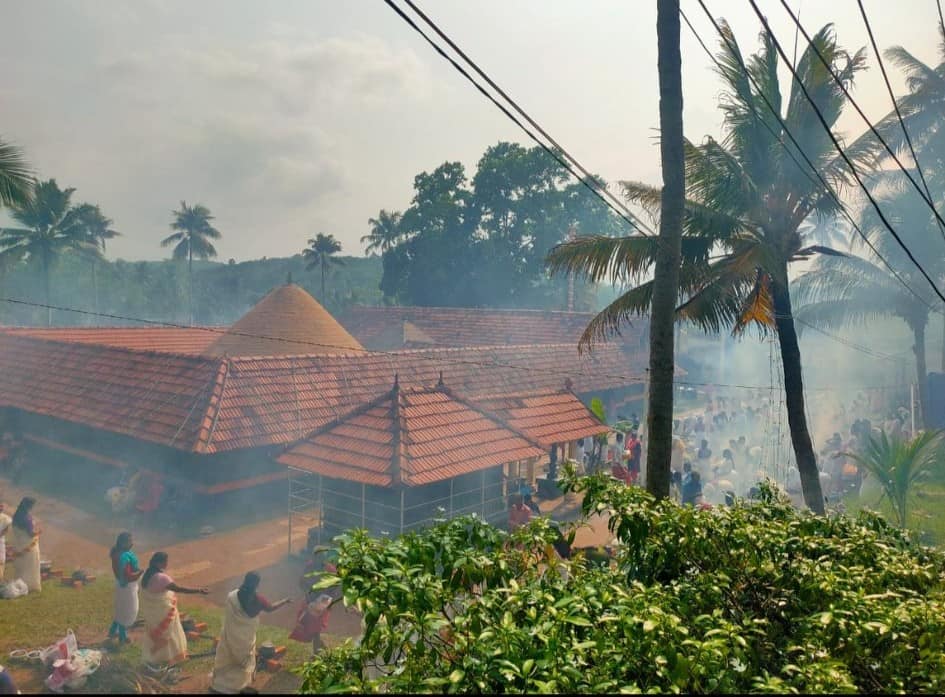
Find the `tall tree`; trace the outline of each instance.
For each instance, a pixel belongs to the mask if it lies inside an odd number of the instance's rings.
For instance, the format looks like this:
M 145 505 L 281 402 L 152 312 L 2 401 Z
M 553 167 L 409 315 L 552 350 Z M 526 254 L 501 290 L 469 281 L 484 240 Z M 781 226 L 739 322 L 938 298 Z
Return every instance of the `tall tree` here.
M 924 279 L 890 238 L 873 208 L 869 206 L 861 215 L 860 226 L 873 245 L 910 288 L 906 288 L 873 254 L 869 259 L 852 256 L 824 256 L 816 260 L 810 271 L 797 279 L 795 293 L 800 304 L 796 314 L 800 320 L 824 328 L 858 326 L 877 319 L 895 318 L 904 322 L 913 334 L 913 346 L 922 422 L 928 417 L 928 400 L 926 358 L 926 330 L 936 301 L 926 290 Z M 900 173 L 890 171 L 877 177 L 873 192 L 886 216 L 894 221 L 901 237 L 922 262 L 925 269 L 936 282 L 945 284 L 945 252 L 941 235 L 930 211 Z
M 189 308 L 190 324 L 194 325 L 193 270 L 193 257 L 203 260 L 216 257 L 217 251 L 210 240 L 221 239 L 221 233 L 212 226 L 211 222 L 214 218 L 207 207 L 200 204 L 189 206 L 182 200 L 180 210 L 171 212 L 174 217 L 170 227 L 175 232 L 161 241 L 162 248 L 174 245 L 172 258 L 176 260 L 188 259 L 189 291 Z
M 32 195 L 33 189 L 33 175 L 23 156 L 21 149 L 0 139 L 0 207 L 7 206 L 13 207 L 24 205 Z
M 11 207 L 10 216 L 23 227 L 19 228 L 7 228 L 0 231 L 0 254 L 9 259 L 26 261 L 37 264 L 43 279 L 45 303 L 47 307 L 47 326 L 52 324 L 51 291 L 51 273 L 55 260 L 66 250 L 88 250 L 89 246 L 83 232 L 76 209 L 71 206 L 71 198 L 75 188 L 60 189 L 54 179 L 34 183 L 31 196 Z
M 776 331 L 780 346 L 790 433 L 807 506 L 820 514 L 824 509 L 819 473 L 805 414 L 801 358 L 788 283 L 788 264 L 818 253 L 836 253 L 826 247 L 807 244 L 802 226 L 808 219 L 836 215 L 835 197 L 802 165 L 784 130 L 761 95 L 777 110 L 784 104 L 778 80 L 778 54 L 769 36 L 761 33 L 762 50 L 746 62 L 729 26 L 724 22 L 718 71 L 723 80 L 723 141 L 708 138 L 700 145 L 685 141 L 686 197 L 680 271 L 681 301 L 675 315 L 713 333 L 730 327 L 736 335 L 755 325 L 761 332 Z M 658 240 L 636 237 L 619 238 L 587 237 L 557 246 L 548 258 L 551 269 L 582 273 L 592 279 L 635 280 L 637 285 L 610 304 L 591 322 L 582 338 L 582 346 L 605 338 L 631 317 L 644 314 L 652 307 L 654 281 L 641 282 L 652 269 L 660 248 Z M 795 81 L 787 101 L 784 122 L 805 153 L 833 189 L 849 183 L 850 173 Z M 796 66 L 798 76 L 828 124 L 834 125 L 842 112 L 845 96 L 809 45 Z M 851 55 L 839 48 L 831 25 L 824 26 L 813 38 L 813 43 L 848 88 L 864 65 L 864 51 Z M 641 183 L 622 182 L 627 199 L 654 214 L 661 208 L 661 190 Z M 872 138 L 862 137 L 846 147 L 846 155 L 862 168 L 876 163 L 876 145 Z
M 310 271 L 317 267 L 321 274 L 321 294 L 320 298 L 323 303 L 327 302 L 325 286 L 326 273 L 330 265 L 343 265 L 343 260 L 335 256 L 342 248 L 341 243 L 330 234 L 326 235 L 318 233 L 315 238 L 308 240 L 308 247 L 301 252 L 306 263 L 306 270 Z
M 668 497 L 670 492 L 673 414 L 674 363 L 674 311 L 677 304 L 682 231 L 685 206 L 685 169 L 681 72 L 679 0 L 658 0 L 657 11 L 660 135 L 661 161 L 663 180 L 658 248 L 656 254 L 651 305 L 649 366 L 648 437 L 646 488 L 658 499 Z
M 941 203 L 945 186 L 945 26 L 939 23 L 939 64 L 933 67 L 922 62 L 901 46 L 894 46 L 886 51 L 886 56 L 904 72 L 908 94 L 897 100 L 904 126 L 900 124 L 898 115 L 893 109 L 876 127 L 895 148 L 902 149 L 907 145 L 903 128 L 907 129 L 915 147 L 932 193 L 932 198 L 940 214 L 945 216 Z M 945 373 L 945 322 L 943 322 L 943 346 L 941 356 L 941 370 Z M 937 251 L 934 258 L 939 258 L 943 251 Z M 937 233 L 940 239 L 943 234 L 940 229 Z
M 94 311 L 99 313 L 99 293 L 97 271 L 99 262 L 103 259 L 106 249 L 107 241 L 122 234 L 111 228 L 113 221 L 104 215 L 99 206 L 86 203 L 77 207 L 75 211 L 81 235 L 86 238 L 87 245 L 86 250 L 90 260 L 92 276 Z
M 395 246 L 402 237 L 400 226 L 402 214 L 398 212 L 391 212 L 381 209 L 377 218 L 371 218 L 367 221 L 371 227 L 371 232 L 361 238 L 362 244 L 366 244 L 365 251 L 369 255 L 378 252 L 383 255 Z
M 618 233 L 617 217 L 579 182 L 569 182 L 567 170 L 539 146 L 528 148 L 515 143 L 499 142 L 484 151 L 470 180 L 459 162 L 447 162 L 414 178 L 414 198 L 404 213 L 400 225 L 402 236 L 398 244 L 384 255 L 382 289 L 387 297 L 417 305 L 500 306 L 562 308 L 566 296 L 561 279 L 549 279 L 542 262 L 549 249 L 564 238 L 572 224 L 580 231 L 588 230 L 603 234 Z

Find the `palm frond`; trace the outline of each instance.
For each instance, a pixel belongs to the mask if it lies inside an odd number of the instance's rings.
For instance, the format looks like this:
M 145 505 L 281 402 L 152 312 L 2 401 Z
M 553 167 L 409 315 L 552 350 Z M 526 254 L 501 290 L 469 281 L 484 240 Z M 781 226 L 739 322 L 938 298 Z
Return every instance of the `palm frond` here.
M 161 240 L 161 247 L 167 247 L 183 240 L 186 238 L 186 234 L 183 232 L 176 232 Z
M 632 318 L 643 316 L 648 312 L 652 298 L 652 281 L 642 284 L 622 294 L 593 317 L 577 343 L 579 352 L 591 350 L 595 344 L 621 334 L 621 327 L 631 323 Z
M 26 162 L 21 149 L 0 139 L 0 206 L 18 207 L 27 204 L 31 199 L 33 192 L 33 173 Z

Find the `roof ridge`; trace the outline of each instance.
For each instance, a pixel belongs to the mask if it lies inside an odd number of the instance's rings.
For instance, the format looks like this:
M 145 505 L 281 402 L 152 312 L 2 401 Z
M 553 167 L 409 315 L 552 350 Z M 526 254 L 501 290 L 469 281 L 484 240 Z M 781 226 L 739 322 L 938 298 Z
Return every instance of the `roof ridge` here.
M 509 423 L 498 415 L 479 406 L 473 402 L 457 395 L 449 387 L 444 384 L 435 390 L 447 395 L 451 399 L 480 414 L 502 427 L 519 436 L 529 444 L 544 450 L 544 446 L 539 443 Z
M 215 403 L 213 398 L 215 390 L 211 390 L 208 400 L 207 413 L 205 413 L 205 420 L 209 415 L 210 410 L 213 410 L 213 414 L 210 427 L 206 438 L 202 448 L 200 448 L 201 442 L 200 430 L 198 431 L 197 438 L 193 450 L 196 452 L 202 452 L 206 453 L 210 450 L 214 433 L 222 406 L 229 374 L 229 360 L 225 355 L 221 360 L 216 376 L 215 384 L 219 386 L 218 394 Z
M 579 316 L 593 315 L 597 313 L 590 311 L 549 310 L 532 308 L 519 308 L 467 307 L 432 306 L 419 306 L 415 305 L 405 306 L 383 306 L 354 304 L 351 309 L 362 310 L 391 312 L 420 310 L 421 312 L 426 311 L 472 312 L 481 313 L 493 312 L 506 313 L 520 313 L 551 314 Z
M 286 452 L 302 441 L 312 438 L 328 431 L 336 427 L 344 421 L 352 417 L 360 415 L 381 404 L 391 397 L 391 391 L 387 391 L 366 402 L 363 402 L 332 420 L 308 432 L 302 437 L 286 444 L 283 448 L 282 453 Z
M 389 394 L 391 400 L 392 442 L 391 469 L 390 473 L 392 483 L 396 485 L 408 484 L 404 476 L 402 459 L 406 452 L 404 437 L 407 431 L 406 420 L 401 413 L 400 400 L 405 397 L 401 391 L 398 377 L 395 373 L 395 379 L 393 387 Z
M 24 332 L 10 332 L 0 331 L 0 337 L 6 336 L 13 340 L 44 343 L 74 347 L 80 347 L 84 350 L 95 351 L 111 351 L 140 356 L 145 355 L 152 356 L 156 358 L 175 357 L 190 360 L 196 363 L 199 362 L 212 363 L 216 358 L 197 353 L 192 353 L 172 351 L 159 351 L 151 349 L 142 349 L 106 344 L 100 344 L 88 342 L 78 342 L 32 335 Z

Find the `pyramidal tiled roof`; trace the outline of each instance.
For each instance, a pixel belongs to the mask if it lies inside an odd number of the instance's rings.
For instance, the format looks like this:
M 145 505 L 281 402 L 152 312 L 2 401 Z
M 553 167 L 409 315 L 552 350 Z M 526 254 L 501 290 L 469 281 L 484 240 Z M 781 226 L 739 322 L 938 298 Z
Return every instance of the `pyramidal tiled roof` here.
M 331 354 L 365 351 L 360 343 L 340 324 L 310 295 L 297 285 L 287 284 L 270 292 L 205 350 L 205 356 L 279 356 L 309 354 Z
M 454 394 L 441 382 L 434 388 L 402 388 L 395 379 L 394 387 L 384 395 L 325 425 L 285 451 L 277 460 L 284 465 L 333 478 L 386 487 L 424 485 L 519 460 L 540 456 L 545 452 L 542 447 L 495 416 L 487 413 Z

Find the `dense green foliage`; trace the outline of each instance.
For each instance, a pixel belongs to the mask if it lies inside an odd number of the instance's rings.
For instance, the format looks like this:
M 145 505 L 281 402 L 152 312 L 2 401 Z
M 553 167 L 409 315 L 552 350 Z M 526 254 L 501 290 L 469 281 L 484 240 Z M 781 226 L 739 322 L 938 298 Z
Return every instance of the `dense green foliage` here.
M 356 531 L 339 538 L 338 576 L 321 582 L 340 584 L 345 602 L 364 613 L 364 636 L 321 655 L 304 668 L 304 691 L 473 692 L 897 692 L 939 692 L 945 689 L 945 555 L 917 543 L 873 514 L 823 517 L 797 511 L 775 491 L 764 485 L 761 502 L 704 510 L 654 500 L 644 491 L 615 484 L 604 477 L 576 479 L 568 472 L 566 486 L 584 495 L 584 513 L 611 512 L 610 528 L 618 540 L 612 565 L 560 561 L 553 551 L 554 532 L 543 519 L 510 535 L 467 517 L 392 540 L 376 540 Z
M 336 268 L 325 296 L 320 293 L 318 274 L 306 272 L 301 254 L 290 257 L 265 259 L 236 263 L 194 262 L 194 292 L 199 301 L 195 308 L 195 322 L 204 325 L 229 324 L 237 319 L 272 289 L 286 282 L 289 275 L 334 314 L 340 314 L 351 304 L 377 304 L 382 301 L 378 286 L 382 265 L 378 258 L 344 257 L 345 265 Z M 95 274 L 88 260 L 77 254 L 64 254 L 53 266 L 51 293 L 53 304 L 93 312 L 95 307 L 95 289 L 97 285 L 100 313 L 172 322 L 187 323 L 187 267 L 172 260 L 156 262 L 98 261 Z M 31 300 L 43 298 L 42 278 L 37 264 L 23 263 L 6 274 L 0 273 L 0 295 Z M 45 321 L 45 312 L 30 306 L 2 304 L 0 308 L 0 324 L 36 325 Z M 68 312 L 53 311 L 53 323 L 59 325 L 134 324 L 130 322 Z
M 555 244 L 565 239 L 572 224 L 579 234 L 613 235 L 623 230 L 622 222 L 581 184 L 570 179 L 567 171 L 541 148 L 501 142 L 485 151 L 471 180 L 460 162 L 447 162 L 414 178 L 414 199 L 401 216 L 383 211 L 370 222 L 372 234 L 364 239 L 372 250 L 383 251 L 384 275 L 381 286 L 384 294 L 405 304 L 424 305 L 560 308 L 566 300 L 567 279 L 549 279 L 542 265 L 545 254 Z M 592 289 L 580 282 L 576 309 L 589 309 L 593 304 Z

